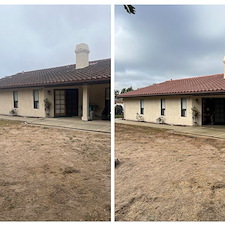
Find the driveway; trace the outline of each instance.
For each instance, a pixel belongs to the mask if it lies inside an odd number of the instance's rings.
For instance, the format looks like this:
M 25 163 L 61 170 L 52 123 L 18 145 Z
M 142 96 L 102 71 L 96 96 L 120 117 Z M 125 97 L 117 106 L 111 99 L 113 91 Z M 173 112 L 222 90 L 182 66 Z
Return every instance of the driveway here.
M 111 132 L 111 125 L 110 121 L 99 120 L 87 121 L 83 121 L 79 118 L 77 117 L 73 117 L 65 118 L 67 117 L 55 118 L 33 118 L 14 116 L 10 116 L 0 115 L 0 119 L 10 120 L 14 120 L 26 122 L 30 124 L 40 125 L 58 127 L 74 129 L 75 129 L 98 132 L 109 133 Z

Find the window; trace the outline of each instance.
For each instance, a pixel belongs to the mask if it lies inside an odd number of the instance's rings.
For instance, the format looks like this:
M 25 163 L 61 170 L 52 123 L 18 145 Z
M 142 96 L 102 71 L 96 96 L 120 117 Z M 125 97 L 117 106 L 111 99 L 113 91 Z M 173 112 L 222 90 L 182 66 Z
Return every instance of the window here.
M 185 98 L 181 98 L 181 115 L 182 117 L 186 117 L 187 103 L 187 99 Z
M 14 108 L 18 108 L 18 92 L 17 91 L 13 91 L 13 96 Z
M 140 114 L 144 114 L 144 100 L 140 100 Z
M 165 114 L 165 99 L 161 99 L 161 115 L 164 116 Z
M 39 109 L 39 91 L 37 90 L 33 90 L 33 97 L 34 107 L 35 109 Z

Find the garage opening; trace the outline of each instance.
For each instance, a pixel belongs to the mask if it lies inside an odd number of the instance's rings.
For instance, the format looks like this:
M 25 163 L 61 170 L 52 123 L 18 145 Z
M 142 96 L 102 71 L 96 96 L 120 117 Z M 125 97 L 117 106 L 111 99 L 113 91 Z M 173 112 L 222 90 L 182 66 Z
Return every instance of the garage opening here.
M 202 101 L 202 117 L 203 125 L 225 125 L 225 98 L 203 98 Z

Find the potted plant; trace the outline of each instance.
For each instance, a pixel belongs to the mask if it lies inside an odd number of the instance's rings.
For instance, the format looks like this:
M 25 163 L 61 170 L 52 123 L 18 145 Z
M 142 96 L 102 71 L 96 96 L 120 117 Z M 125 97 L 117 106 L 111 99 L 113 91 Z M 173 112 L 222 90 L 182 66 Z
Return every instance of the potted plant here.
M 164 118 L 162 117 L 158 117 L 157 119 L 157 123 L 162 124 L 164 123 Z
M 45 98 L 44 100 L 44 104 L 46 113 L 46 117 L 50 117 L 50 107 L 52 103 L 50 102 L 48 98 Z
M 197 120 L 200 113 L 198 109 L 194 106 L 193 108 L 192 106 L 192 112 L 193 116 L 194 124 L 197 125 Z
M 200 113 L 198 109 L 194 106 L 193 108 L 192 106 L 192 110 L 193 116 L 198 117 L 199 113 Z
M 17 109 L 13 108 L 15 109 L 13 109 L 8 113 L 12 116 L 16 116 L 17 114 Z

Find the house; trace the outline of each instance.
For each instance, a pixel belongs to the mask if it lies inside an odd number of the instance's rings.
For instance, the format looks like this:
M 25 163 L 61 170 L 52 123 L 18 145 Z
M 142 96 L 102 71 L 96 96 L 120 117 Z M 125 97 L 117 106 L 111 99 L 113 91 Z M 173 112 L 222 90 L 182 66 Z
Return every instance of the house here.
M 18 73 L 17 74 L 0 79 L 0 114 L 9 116 L 10 112 L 19 116 L 36 117 L 69 117 L 73 116 L 77 117 L 81 117 L 82 120 L 87 121 L 93 118 L 97 118 L 108 119 L 110 114 L 110 88 L 111 66 L 111 60 L 109 59 L 98 60 L 89 62 L 89 48 L 87 44 L 82 43 L 77 45 L 75 50 L 76 56 L 76 64 L 38 70 Z M 50 107 L 44 103 L 50 103 Z
M 119 95 L 124 101 L 124 119 L 129 120 L 136 120 L 157 123 L 163 123 L 177 125 L 185 125 L 189 126 L 198 125 L 225 125 L 225 64 L 224 67 L 224 74 L 217 74 L 213 75 L 166 81 L 161 83 L 155 84 Z M 225 56 L 224 58 L 224 65 L 225 63 Z

